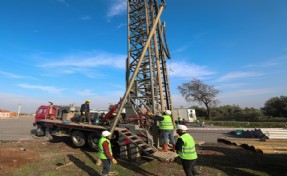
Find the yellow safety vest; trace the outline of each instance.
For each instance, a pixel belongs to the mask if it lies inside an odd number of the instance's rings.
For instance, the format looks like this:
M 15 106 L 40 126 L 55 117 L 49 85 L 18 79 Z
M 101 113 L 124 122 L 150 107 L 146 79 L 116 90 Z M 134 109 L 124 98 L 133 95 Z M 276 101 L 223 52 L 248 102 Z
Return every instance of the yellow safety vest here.
M 101 137 L 98 143 L 98 147 L 99 149 L 98 154 L 97 152 L 99 158 L 102 159 L 108 159 L 104 152 L 104 149 L 102 144 L 106 141 L 109 143 L 109 148 L 111 155 L 113 155 L 112 152 L 111 148 L 111 144 L 109 140 L 107 138 L 103 137 Z
M 195 148 L 195 143 L 193 137 L 187 133 L 184 134 L 179 137 L 180 138 L 182 139 L 184 143 L 182 147 L 181 151 L 179 151 L 179 157 L 183 159 L 190 160 L 198 159 L 197 158 L 197 154 Z
M 172 118 L 168 115 L 163 115 L 163 118 L 165 118 L 161 121 L 159 121 L 159 128 L 162 130 L 172 130 L 173 128 Z

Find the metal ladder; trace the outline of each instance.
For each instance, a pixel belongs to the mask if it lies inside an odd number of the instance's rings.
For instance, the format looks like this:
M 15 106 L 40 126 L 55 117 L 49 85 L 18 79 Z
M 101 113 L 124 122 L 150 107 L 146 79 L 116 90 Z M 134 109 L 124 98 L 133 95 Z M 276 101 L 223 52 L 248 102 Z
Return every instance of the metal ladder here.
M 157 152 L 157 149 L 154 147 L 149 145 L 145 142 L 139 137 L 127 129 L 120 129 L 117 131 L 132 143 L 135 145 L 145 154 L 152 157 L 156 158 L 158 157 L 153 156 L 153 153 Z

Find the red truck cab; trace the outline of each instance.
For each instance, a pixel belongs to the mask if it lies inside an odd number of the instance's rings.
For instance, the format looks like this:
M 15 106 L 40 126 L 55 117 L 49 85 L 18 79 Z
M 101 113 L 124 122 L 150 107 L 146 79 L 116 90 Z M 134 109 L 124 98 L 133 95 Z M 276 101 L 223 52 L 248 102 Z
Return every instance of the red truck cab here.
M 38 120 L 49 119 L 53 120 L 56 119 L 60 119 L 57 116 L 57 109 L 61 108 L 59 106 L 51 105 L 42 105 L 37 109 L 34 121 L 35 124 Z

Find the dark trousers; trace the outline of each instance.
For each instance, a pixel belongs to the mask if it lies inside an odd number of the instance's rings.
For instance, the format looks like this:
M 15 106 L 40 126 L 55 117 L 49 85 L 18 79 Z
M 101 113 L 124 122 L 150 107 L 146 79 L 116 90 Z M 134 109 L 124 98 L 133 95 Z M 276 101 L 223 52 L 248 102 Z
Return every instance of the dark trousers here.
M 180 159 L 182 160 L 182 164 L 184 171 L 186 175 L 187 176 L 192 176 L 196 174 L 195 167 L 196 159 L 194 160 L 190 160 Z
M 108 175 L 112 166 L 112 163 L 110 159 L 101 159 L 103 168 L 102 173 L 102 175 Z
M 81 121 L 82 123 L 86 121 L 87 122 L 91 123 L 91 121 L 90 114 L 88 113 L 81 115 Z

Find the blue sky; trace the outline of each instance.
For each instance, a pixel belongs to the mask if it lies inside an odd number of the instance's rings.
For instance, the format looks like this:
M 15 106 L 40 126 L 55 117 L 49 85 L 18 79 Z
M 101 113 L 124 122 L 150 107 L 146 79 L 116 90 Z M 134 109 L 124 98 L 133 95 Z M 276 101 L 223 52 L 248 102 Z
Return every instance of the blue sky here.
M 20 103 L 23 112 L 34 112 L 38 106 L 52 101 L 57 104 L 73 104 L 79 105 L 87 99 L 91 99 L 91 107 L 98 109 L 105 109 L 112 103 L 117 103 L 124 94 L 125 88 L 125 60 L 127 56 L 127 31 L 126 0 L 25 0 L 1 0 L 0 6 L 0 109 L 17 110 Z M 262 107 L 268 98 L 287 94 L 287 0 L 166 0 L 166 7 L 161 18 L 166 24 L 166 30 L 167 40 L 172 59 L 168 61 L 173 102 L 175 107 L 183 106 L 188 107 L 196 104 L 186 103 L 176 88 L 183 83 L 189 82 L 193 78 L 197 78 L 210 85 L 214 86 L 221 91 L 218 97 L 222 105 L 235 104 L 244 107 Z

